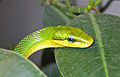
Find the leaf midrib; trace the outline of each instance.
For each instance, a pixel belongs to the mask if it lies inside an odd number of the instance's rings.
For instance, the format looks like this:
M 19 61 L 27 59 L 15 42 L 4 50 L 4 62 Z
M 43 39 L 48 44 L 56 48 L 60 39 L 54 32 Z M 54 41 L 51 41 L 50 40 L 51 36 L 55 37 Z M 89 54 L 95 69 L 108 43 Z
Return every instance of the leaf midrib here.
M 97 40 L 100 53 L 100 54 L 104 68 L 104 69 L 106 76 L 107 77 L 109 77 L 106 63 L 105 57 L 104 54 L 105 56 L 103 46 L 100 33 L 98 25 L 96 20 L 93 14 L 89 14 L 90 16 L 90 18 L 93 24 L 94 29 L 96 36 L 96 38 Z

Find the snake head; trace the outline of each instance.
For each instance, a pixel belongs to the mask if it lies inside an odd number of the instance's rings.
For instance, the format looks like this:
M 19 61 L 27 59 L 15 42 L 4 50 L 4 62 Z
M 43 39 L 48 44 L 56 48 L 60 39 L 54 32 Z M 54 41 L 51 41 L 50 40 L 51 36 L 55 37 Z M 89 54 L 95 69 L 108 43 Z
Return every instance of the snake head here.
M 55 36 L 53 38 L 53 40 L 54 38 L 53 43 L 60 47 L 71 47 L 82 48 L 86 48 L 90 46 L 91 46 L 91 45 L 93 42 L 93 38 L 84 32 L 79 28 L 72 27 L 60 25 L 61 26 L 57 26 L 56 30 L 53 36 Z

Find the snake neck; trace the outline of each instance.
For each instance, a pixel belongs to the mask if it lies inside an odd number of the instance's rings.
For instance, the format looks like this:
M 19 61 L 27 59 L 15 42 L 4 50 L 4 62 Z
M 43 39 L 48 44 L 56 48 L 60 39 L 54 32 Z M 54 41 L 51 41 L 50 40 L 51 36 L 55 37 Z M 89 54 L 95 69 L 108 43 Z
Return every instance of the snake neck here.
M 52 31 L 55 31 L 55 27 L 51 26 L 50 27 L 44 28 L 36 31 L 30 34 L 20 41 L 17 46 L 16 46 L 14 50 L 21 54 L 27 58 L 32 54 L 37 51 L 41 49 L 53 47 L 58 47 L 58 46 L 53 44 L 52 41 L 53 41 L 52 37 L 54 32 Z

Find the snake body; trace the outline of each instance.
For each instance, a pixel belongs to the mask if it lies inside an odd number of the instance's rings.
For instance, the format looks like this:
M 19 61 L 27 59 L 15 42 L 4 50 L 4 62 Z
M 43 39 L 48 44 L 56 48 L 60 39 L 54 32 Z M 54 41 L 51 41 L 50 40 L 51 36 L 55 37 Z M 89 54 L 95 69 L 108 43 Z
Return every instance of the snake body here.
M 28 35 L 20 41 L 14 49 L 14 50 L 20 54 L 21 54 L 27 58 L 32 54 L 37 51 L 41 49 L 47 48 L 58 47 L 71 47 L 82 48 L 86 48 L 90 46 L 93 42 L 93 38 L 92 37 L 88 35 L 79 28 L 72 27 L 61 25 L 57 26 L 52 26 L 46 27 L 42 29 L 36 31 Z

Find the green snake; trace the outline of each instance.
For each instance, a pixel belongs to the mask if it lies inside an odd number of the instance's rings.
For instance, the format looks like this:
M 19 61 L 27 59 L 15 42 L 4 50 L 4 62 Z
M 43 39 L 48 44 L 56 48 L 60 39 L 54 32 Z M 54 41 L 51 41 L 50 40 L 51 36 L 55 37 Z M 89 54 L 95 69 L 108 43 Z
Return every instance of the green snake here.
M 37 51 L 41 49 L 47 48 L 60 47 L 71 47 L 82 48 L 86 48 L 90 46 L 93 42 L 93 38 L 92 37 L 88 35 L 79 28 L 67 26 L 61 25 L 57 26 L 52 26 L 46 27 L 42 29 L 36 31 L 28 35 L 20 41 L 14 49 L 14 50 L 20 54 L 21 54 L 27 58 L 32 54 Z

